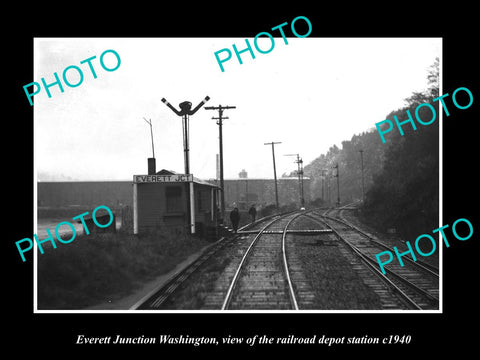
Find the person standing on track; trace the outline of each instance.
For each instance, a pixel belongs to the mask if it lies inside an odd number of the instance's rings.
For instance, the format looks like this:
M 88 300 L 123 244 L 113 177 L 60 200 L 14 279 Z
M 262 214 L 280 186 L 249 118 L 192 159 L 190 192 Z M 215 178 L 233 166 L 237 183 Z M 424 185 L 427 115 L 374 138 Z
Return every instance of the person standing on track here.
M 251 217 L 251 221 L 252 223 L 255 222 L 256 218 L 256 213 L 257 213 L 254 203 L 250 208 L 248 213 Z
M 237 233 L 238 226 L 240 218 L 240 215 L 237 207 L 236 207 L 231 211 L 230 216 L 230 218 L 233 230 L 234 230 L 234 233 Z

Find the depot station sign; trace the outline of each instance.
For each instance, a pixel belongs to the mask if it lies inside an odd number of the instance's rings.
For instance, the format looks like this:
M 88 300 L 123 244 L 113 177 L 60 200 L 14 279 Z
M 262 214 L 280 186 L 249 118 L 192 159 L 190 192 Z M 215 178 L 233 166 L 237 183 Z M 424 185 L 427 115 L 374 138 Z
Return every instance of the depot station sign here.
M 193 174 L 173 174 L 171 175 L 133 175 L 133 183 L 163 183 L 165 182 L 170 183 L 189 182 L 193 182 Z

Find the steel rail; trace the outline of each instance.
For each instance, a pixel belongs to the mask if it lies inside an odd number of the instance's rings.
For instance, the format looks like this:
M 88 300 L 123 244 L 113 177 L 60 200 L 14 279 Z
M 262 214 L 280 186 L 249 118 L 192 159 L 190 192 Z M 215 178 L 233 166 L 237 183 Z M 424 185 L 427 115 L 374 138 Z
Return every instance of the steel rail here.
M 130 307 L 130 310 L 141 310 L 151 308 L 158 308 L 173 294 L 175 290 L 193 274 L 197 271 L 197 269 L 207 261 L 215 254 L 231 242 L 234 238 L 222 237 L 221 238 L 203 250 L 199 257 L 187 266 L 174 274 L 163 284 L 155 288 Z M 277 215 L 272 215 L 257 220 L 256 222 L 247 224 L 238 229 L 240 230 L 245 230 L 257 224 L 276 216 Z
M 286 230 L 287 234 L 312 235 L 315 235 L 328 233 L 332 233 L 333 232 L 329 229 L 311 229 L 307 230 Z M 244 230 L 240 231 L 237 231 L 237 234 L 256 234 L 260 232 L 262 230 Z M 285 232 L 282 230 L 267 230 L 262 233 L 265 234 L 279 234 L 281 235 Z
M 223 237 L 205 249 L 204 249 L 198 258 L 190 264 L 173 275 L 163 284 L 154 289 L 142 298 L 129 309 L 132 310 L 142 310 L 150 308 L 159 308 L 181 284 L 189 278 L 199 267 L 213 256 L 217 252 L 228 244 L 232 240 L 227 238 Z
M 395 277 L 400 281 L 413 288 L 431 301 L 438 303 L 440 300 L 433 296 L 425 290 L 419 287 L 394 271 L 387 268 L 385 268 L 385 272 Z M 336 221 L 348 226 L 362 235 L 368 238 L 372 242 L 376 245 L 384 248 L 389 249 L 386 245 L 378 241 L 377 241 L 367 234 L 355 227 L 342 220 L 334 218 L 327 216 L 324 217 L 328 219 Z M 419 264 L 408 258 L 405 258 L 413 265 L 427 272 L 433 276 L 438 278 L 438 274 Z M 366 258 L 375 268 L 377 271 L 377 261 L 371 257 L 364 254 Z M 352 243 L 351 246 L 355 246 Z
M 337 237 L 345 243 L 355 254 L 357 254 L 368 267 L 385 282 L 396 292 L 400 295 L 405 302 L 411 307 L 417 310 L 422 310 L 422 308 L 408 295 L 402 290 L 394 283 L 384 275 L 383 275 L 377 267 L 373 265 L 371 259 L 360 251 L 359 249 L 341 236 L 338 231 L 329 224 L 326 221 L 317 219 L 310 215 L 306 214 L 303 216 L 306 216 L 317 222 L 319 224 L 323 221 L 323 224 L 331 229 L 335 233 Z M 399 277 L 403 279 L 402 281 L 416 290 L 418 287 L 407 280 L 403 278 L 398 274 L 394 274 L 395 277 Z M 393 273 L 390 269 L 388 272 Z
M 243 265 L 251 249 L 257 240 L 262 234 L 265 230 L 281 218 L 278 218 L 273 220 L 263 227 L 260 231 L 254 238 L 245 252 L 235 273 L 232 279 L 223 303 L 221 310 L 226 310 L 230 303 L 233 291 L 237 281 Z
M 254 246 L 258 239 L 264 234 L 267 229 L 275 223 L 283 219 L 287 216 L 291 215 L 291 213 L 287 213 L 289 214 L 281 215 L 274 219 L 261 229 L 252 241 L 247 249 L 244 254 L 242 258 L 232 279 L 223 303 L 221 310 L 225 310 L 229 307 L 232 297 L 234 289 L 236 285 L 245 262 L 249 255 L 251 250 Z M 288 272 L 286 272 L 287 276 L 287 281 L 289 285 L 289 295 L 291 300 L 293 300 L 294 307 L 298 310 L 298 306 L 296 302 L 295 296 L 293 292 L 292 286 Z M 292 220 L 301 215 L 299 214 L 291 219 L 285 227 L 285 230 Z M 282 251 L 284 254 L 283 247 L 282 247 Z M 285 269 L 285 262 L 284 264 L 284 271 Z M 286 261 L 285 257 L 283 261 Z
M 295 294 L 291 280 L 290 276 L 289 271 L 288 263 L 286 253 L 286 246 L 285 248 L 286 240 L 287 230 L 292 221 L 305 214 L 301 213 L 289 220 L 284 229 L 282 237 L 282 252 L 284 271 L 287 279 L 289 291 L 290 298 L 294 308 L 294 310 L 299 310 L 299 309 Z
M 377 240 L 370 235 L 366 233 L 362 230 L 358 228 L 354 225 L 349 223 L 342 219 L 338 219 L 327 215 L 320 215 L 330 220 L 336 221 L 341 223 L 346 226 L 347 226 L 360 233 L 367 238 L 372 242 L 386 250 L 392 250 L 387 245 Z M 439 270 L 435 267 L 420 260 L 415 261 L 405 256 L 405 260 L 409 263 L 420 268 L 424 271 L 435 277 L 439 278 Z

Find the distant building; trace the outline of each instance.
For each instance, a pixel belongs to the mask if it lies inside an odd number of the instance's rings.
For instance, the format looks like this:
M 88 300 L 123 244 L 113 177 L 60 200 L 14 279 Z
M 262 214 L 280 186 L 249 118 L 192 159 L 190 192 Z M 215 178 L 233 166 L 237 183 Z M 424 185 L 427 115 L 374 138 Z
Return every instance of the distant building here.
M 99 205 L 105 205 L 113 209 L 122 207 L 126 205 L 133 206 L 133 186 L 132 181 L 66 181 L 62 182 L 37 182 L 37 203 L 39 207 L 65 207 L 78 206 L 94 208 Z M 224 179 L 225 197 L 225 204 L 227 209 L 232 208 L 235 203 L 242 211 L 255 203 L 257 206 L 275 204 L 275 190 L 274 179 L 264 178 L 248 178 L 246 170 L 242 170 L 237 179 Z M 298 177 L 281 177 L 277 179 L 280 206 L 293 203 L 300 204 Z M 310 188 L 310 178 L 304 176 L 304 197 L 306 202 L 311 201 Z M 211 182 L 219 185 L 218 181 L 212 180 Z
M 105 205 L 112 209 L 127 205 L 132 206 L 133 202 L 132 193 L 132 181 L 65 181 L 61 182 L 37 182 L 37 203 L 39 207 L 69 207 L 74 206 L 89 207 L 93 208 L 99 205 Z
M 243 170 L 239 173 L 239 178 L 246 179 L 244 178 L 248 178 L 248 174 L 245 169 L 241 169 Z
M 264 178 L 248 178 L 245 170 L 239 173 L 239 179 L 224 179 L 225 203 L 226 208 L 232 208 L 234 204 L 242 210 L 245 210 L 254 203 L 258 206 L 275 204 L 275 184 L 274 179 Z M 277 179 L 278 195 L 280 205 L 285 205 L 293 203 L 300 205 L 299 184 L 298 177 L 282 177 Z M 305 203 L 311 200 L 310 193 L 310 178 L 304 176 L 303 181 Z

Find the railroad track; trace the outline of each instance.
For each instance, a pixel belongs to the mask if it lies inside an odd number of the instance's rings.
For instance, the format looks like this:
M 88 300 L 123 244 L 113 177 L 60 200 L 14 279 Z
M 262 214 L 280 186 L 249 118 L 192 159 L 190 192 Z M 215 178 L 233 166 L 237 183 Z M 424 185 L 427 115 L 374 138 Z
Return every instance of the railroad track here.
M 222 238 L 207 249 L 194 261 L 188 266 L 174 275 L 164 284 L 156 288 L 140 300 L 129 309 L 133 310 L 160 310 L 169 297 L 193 274 L 216 253 L 230 243 L 232 239 L 226 238 Z
M 231 262 L 224 270 L 215 288 L 211 290 L 206 299 L 206 309 L 225 309 L 238 306 L 237 289 L 237 282 L 240 278 L 245 276 L 245 270 L 240 271 L 238 266 L 247 266 L 255 272 L 258 285 L 264 289 L 252 294 L 251 298 L 246 300 L 245 304 L 261 308 L 276 303 L 275 308 L 284 306 L 293 299 L 293 293 L 291 289 L 288 300 L 277 302 L 279 296 L 273 287 L 280 284 L 274 279 L 282 275 L 281 269 L 277 259 L 268 265 L 268 258 L 273 254 L 267 253 L 285 240 L 287 232 L 287 226 L 273 227 L 273 225 L 286 220 L 289 225 L 289 219 L 295 218 L 301 214 L 284 214 L 260 219 L 256 222 L 240 228 L 237 236 L 221 239 L 204 251 L 195 261 L 168 280 L 166 284 L 159 286 L 130 308 L 134 310 L 161 310 L 176 291 L 180 288 L 193 276 L 213 262 L 216 256 L 230 258 Z M 263 250 L 264 257 L 264 266 L 278 266 L 274 269 L 272 268 L 268 276 L 267 272 L 263 272 L 264 277 L 259 276 L 261 273 L 257 267 L 261 264 L 258 262 L 251 268 L 251 260 L 245 261 L 252 253 L 258 259 Z M 261 237 L 263 240 L 258 242 L 259 246 L 254 246 Z M 254 299 L 259 300 L 254 305 Z M 251 239 L 254 233 L 255 235 L 252 242 Z M 235 296 L 232 295 L 235 289 Z M 286 257 L 282 261 L 286 262 Z
M 255 235 L 238 266 L 232 279 L 224 301 L 222 305 L 222 310 L 232 309 L 289 309 L 298 310 L 297 297 L 291 279 L 285 244 L 288 228 L 294 220 L 304 214 L 300 213 L 294 213 L 289 215 L 275 218 L 266 225 Z
M 387 246 L 347 222 L 315 211 L 302 211 L 265 218 L 241 228 L 236 236 L 222 239 L 208 248 L 190 265 L 170 279 L 167 283 L 151 292 L 132 308 L 142 310 L 189 309 L 224 310 L 268 310 L 339 309 L 438 309 L 438 270 L 413 263 L 402 267 L 389 264 L 390 269 L 386 275 L 381 274 L 375 256 Z M 200 303 L 187 305 L 192 297 L 200 297 Z
M 345 209 L 351 210 L 351 207 L 347 208 L 343 207 L 338 209 L 331 209 L 326 213 L 334 212 L 338 212 L 336 216 L 333 216 L 324 214 L 322 215 L 332 220 L 342 224 L 347 227 L 352 228 L 363 235 L 371 241 L 380 247 L 384 250 L 392 251 L 392 245 L 385 242 L 380 239 L 376 239 L 376 238 L 360 229 L 343 218 L 342 213 Z M 425 271 L 430 273 L 434 276 L 438 277 L 439 273 L 439 268 L 431 264 L 418 259 L 415 261 L 408 257 L 404 257 L 403 260 L 416 266 L 423 269 Z M 402 245 L 405 243 L 401 240 Z
M 406 261 L 408 257 L 404 257 L 405 266 L 401 266 L 392 262 L 386 270 L 385 276 L 380 271 L 375 255 L 386 249 L 392 249 L 344 220 L 336 218 L 316 212 L 313 212 L 307 215 L 320 224 L 328 227 L 335 233 L 337 237 L 347 245 L 355 255 L 359 257 L 365 265 L 369 267 L 378 277 L 382 279 L 395 294 L 401 298 L 404 303 L 409 309 L 422 310 L 431 310 L 438 309 L 439 305 L 439 280 L 438 269 L 428 264 L 411 261 Z

